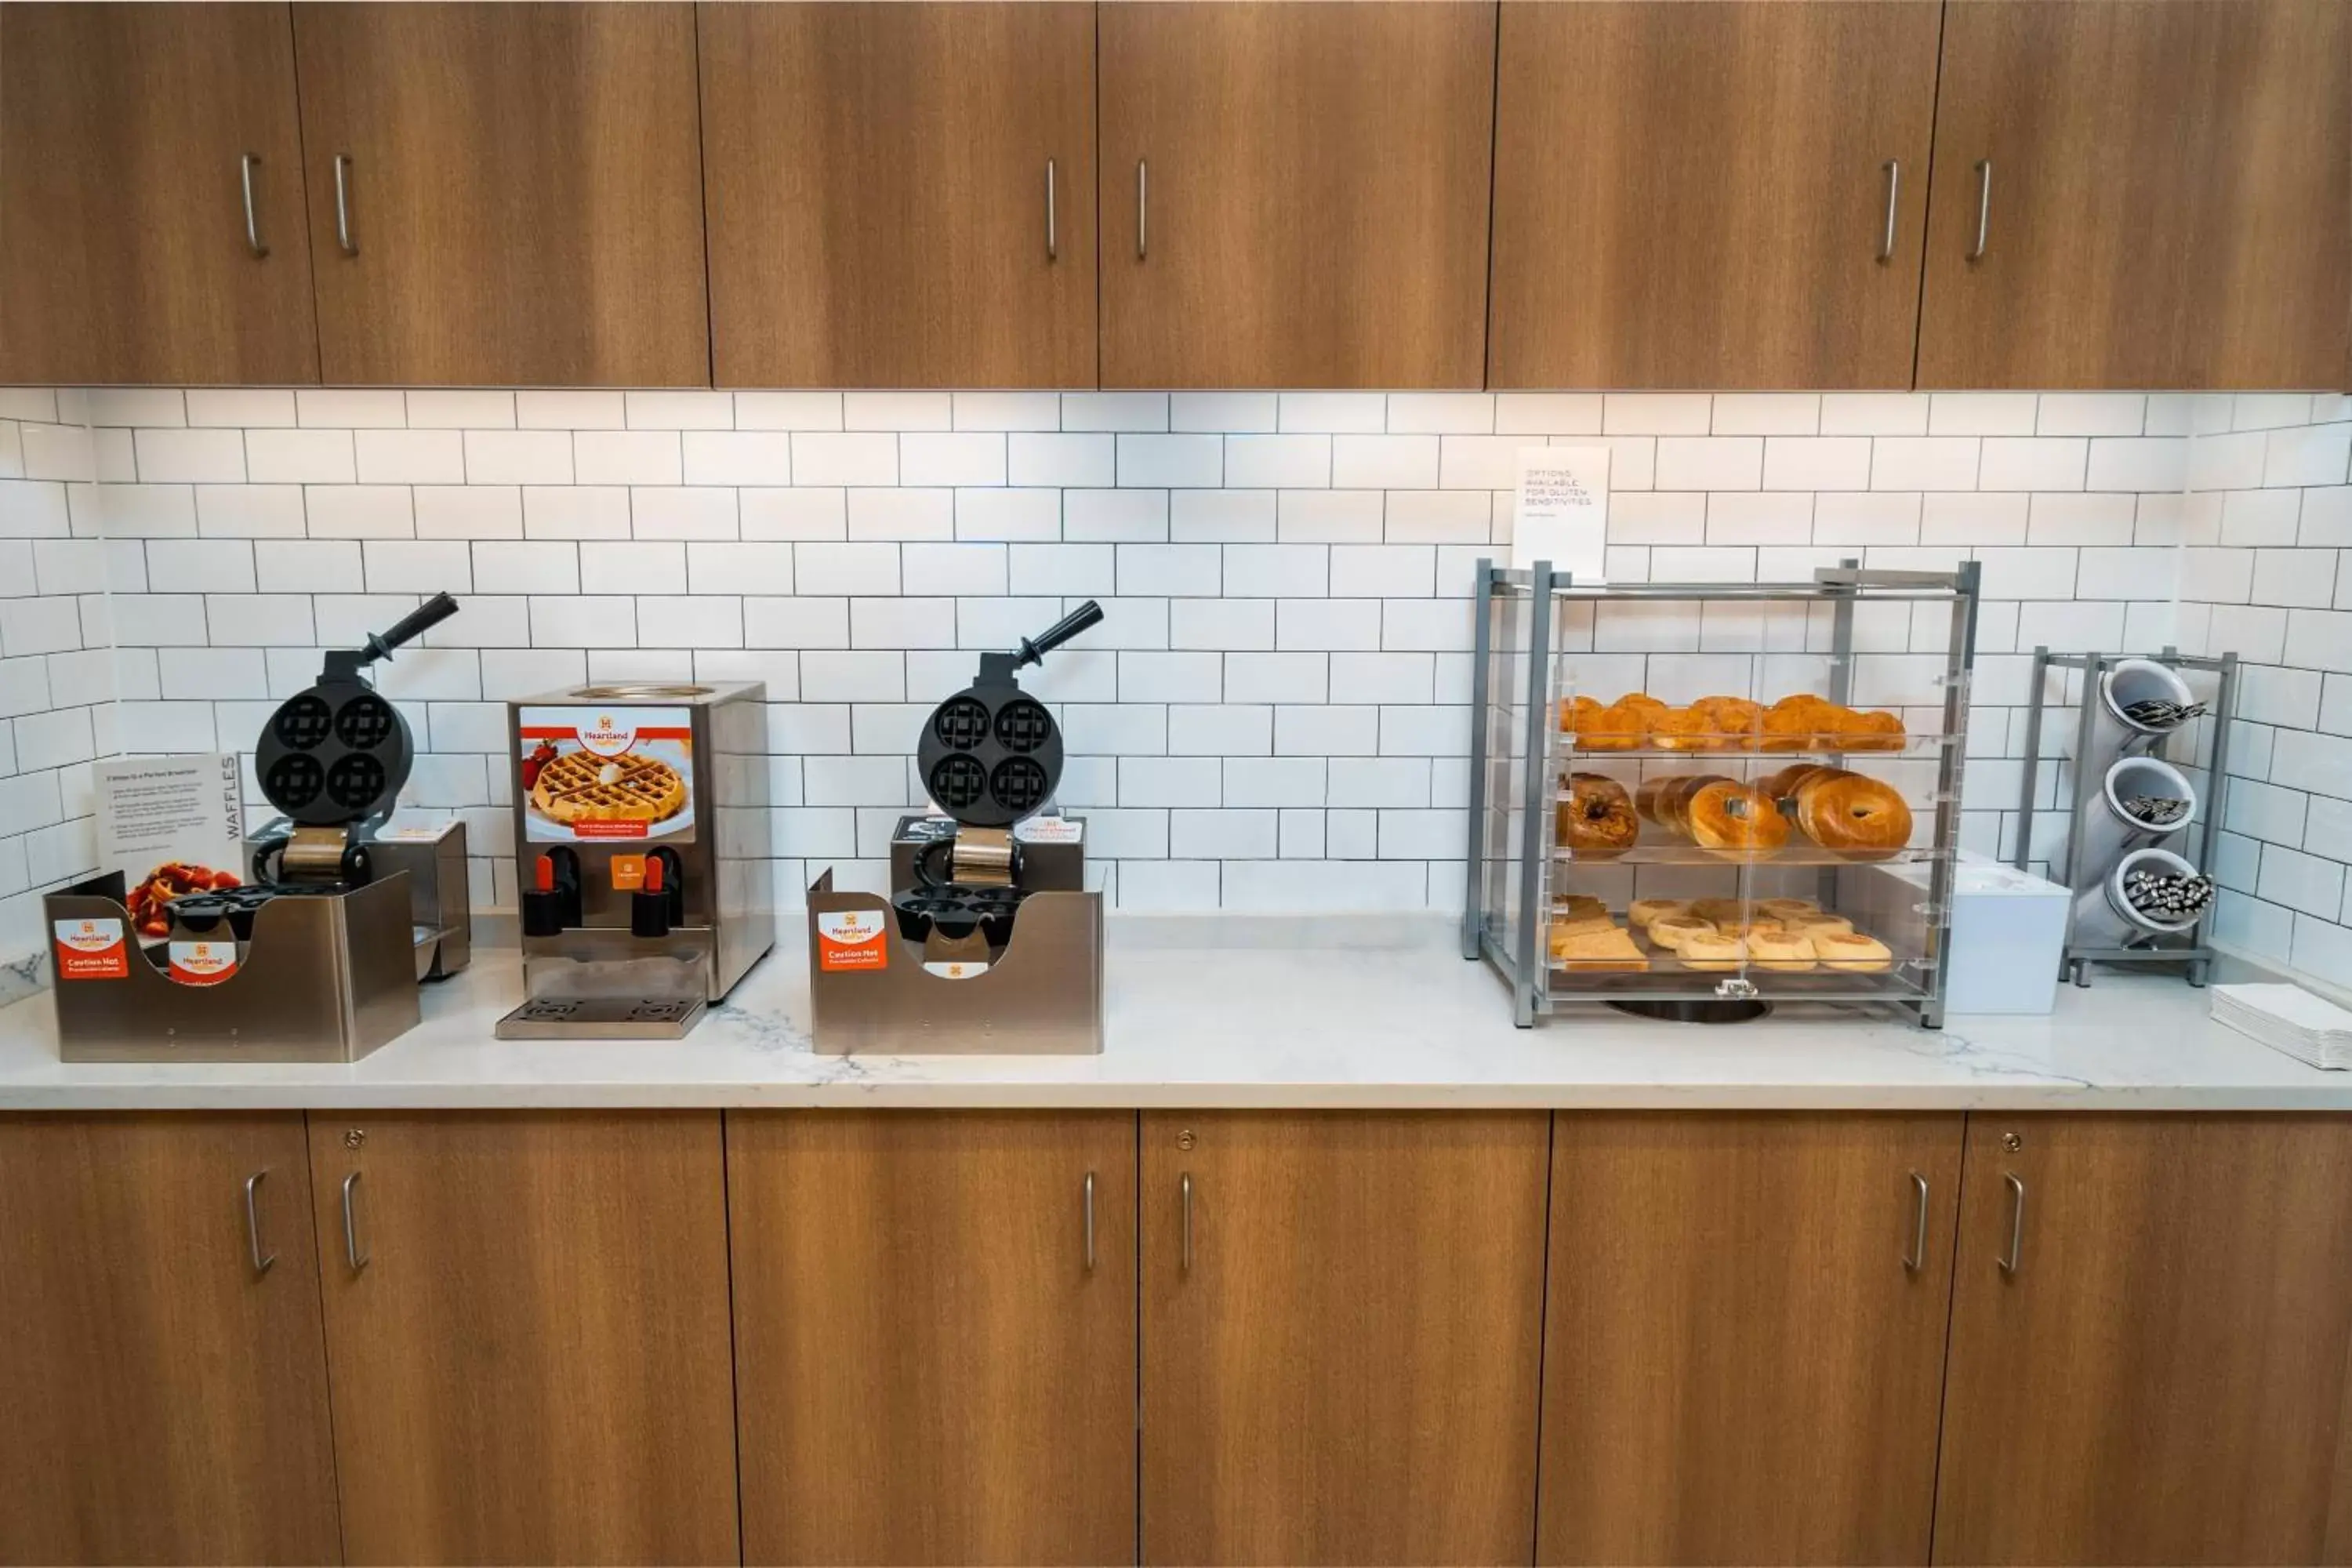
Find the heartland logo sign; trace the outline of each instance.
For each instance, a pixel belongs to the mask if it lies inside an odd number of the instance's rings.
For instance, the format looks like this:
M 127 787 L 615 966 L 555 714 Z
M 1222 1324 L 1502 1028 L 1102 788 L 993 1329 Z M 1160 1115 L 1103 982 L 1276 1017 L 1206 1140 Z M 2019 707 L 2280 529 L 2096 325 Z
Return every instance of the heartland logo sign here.
M 600 715 L 592 725 L 581 725 L 576 731 L 580 742 L 584 750 L 600 756 L 617 756 L 632 749 L 637 737 L 637 728 L 632 723 L 616 724 L 610 715 Z
M 819 912 L 814 917 L 819 942 L 818 952 L 820 970 L 827 972 L 887 969 L 889 955 L 885 920 L 879 912 L 869 910 Z
M 86 919 L 53 921 L 55 973 L 58 980 L 128 979 L 129 970 L 123 921 L 116 919 Z

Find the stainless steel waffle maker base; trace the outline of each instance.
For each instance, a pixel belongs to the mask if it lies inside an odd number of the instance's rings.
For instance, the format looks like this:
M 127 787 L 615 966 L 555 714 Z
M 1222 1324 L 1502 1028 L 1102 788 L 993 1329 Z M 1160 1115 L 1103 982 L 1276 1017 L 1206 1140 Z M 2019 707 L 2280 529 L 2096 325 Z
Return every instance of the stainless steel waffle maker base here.
M 405 721 L 361 678 L 360 670 L 457 610 L 446 595 L 437 596 L 360 650 L 329 653 L 320 682 L 278 707 L 255 753 L 264 794 L 283 816 L 249 842 L 251 880 L 169 900 L 163 941 L 142 941 L 119 871 L 47 897 L 43 905 L 53 933 L 60 1058 L 72 1061 L 244 1060 L 345 1061 L 360 1058 L 417 1023 L 419 979 L 465 967 L 470 935 L 463 826 L 378 837 L 414 758 Z

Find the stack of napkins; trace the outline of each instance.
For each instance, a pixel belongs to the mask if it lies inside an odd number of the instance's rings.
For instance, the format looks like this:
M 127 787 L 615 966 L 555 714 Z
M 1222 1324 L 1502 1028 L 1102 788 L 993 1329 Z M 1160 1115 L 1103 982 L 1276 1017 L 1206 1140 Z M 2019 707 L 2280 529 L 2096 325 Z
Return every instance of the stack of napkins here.
M 2280 983 L 2213 985 L 2210 990 L 2212 1017 L 2279 1051 L 2322 1068 L 2352 1069 L 2352 1012 L 2294 985 Z

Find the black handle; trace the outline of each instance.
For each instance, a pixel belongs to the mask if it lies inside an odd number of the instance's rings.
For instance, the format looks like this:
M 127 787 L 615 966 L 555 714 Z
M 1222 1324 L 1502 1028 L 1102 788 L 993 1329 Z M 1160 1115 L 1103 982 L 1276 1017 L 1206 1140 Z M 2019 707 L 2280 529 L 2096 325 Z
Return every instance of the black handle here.
M 385 631 L 371 637 L 365 650 L 367 661 L 389 657 L 392 650 L 411 641 L 426 630 L 457 613 L 459 605 L 448 593 L 438 593 Z
M 1016 668 L 1027 664 L 1039 662 L 1044 655 L 1104 620 L 1104 612 L 1097 602 L 1089 599 L 1036 637 L 1022 639 Z

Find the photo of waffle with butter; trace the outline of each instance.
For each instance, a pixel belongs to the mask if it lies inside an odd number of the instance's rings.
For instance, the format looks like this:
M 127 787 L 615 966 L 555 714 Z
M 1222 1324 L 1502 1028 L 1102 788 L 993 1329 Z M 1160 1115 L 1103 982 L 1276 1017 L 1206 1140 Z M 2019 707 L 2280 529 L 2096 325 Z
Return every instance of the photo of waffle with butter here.
M 532 806 L 550 821 L 567 826 L 587 823 L 660 823 L 674 816 L 688 804 L 687 784 L 677 769 L 656 758 L 634 752 L 606 758 L 584 751 L 562 752 L 541 763 L 529 792 Z

